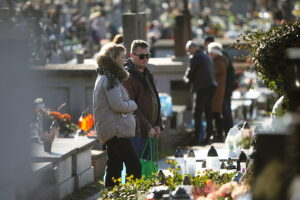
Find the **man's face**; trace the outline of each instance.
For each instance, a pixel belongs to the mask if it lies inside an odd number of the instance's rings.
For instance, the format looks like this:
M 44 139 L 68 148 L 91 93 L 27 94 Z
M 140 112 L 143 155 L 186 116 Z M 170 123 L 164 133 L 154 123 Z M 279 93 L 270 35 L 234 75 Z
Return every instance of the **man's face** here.
M 210 42 L 204 42 L 204 48 L 207 52 L 207 47 Z
M 186 52 L 190 55 L 194 55 L 195 51 L 196 53 L 196 48 L 192 47 L 190 47 L 186 49 Z
M 133 63 L 138 67 L 138 68 L 143 69 L 148 66 L 147 65 L 149 60 L 150 55 L 149 50 L 149 48 L 145 48 L 137 47 L 137 48 L 134 52 L 133 51 L 131 55 Z

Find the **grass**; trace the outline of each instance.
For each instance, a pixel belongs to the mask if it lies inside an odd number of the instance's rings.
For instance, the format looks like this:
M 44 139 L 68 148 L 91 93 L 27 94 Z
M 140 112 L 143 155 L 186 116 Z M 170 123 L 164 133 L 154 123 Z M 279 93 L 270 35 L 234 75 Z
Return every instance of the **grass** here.
M 174 149 L 168 148 L 169 149 L 164 149 L 164 151 L 159 151 L 158 156 L 159 161 L 161 159 L 163 159 L 170 156 L 174 155 L 175 151 Z
M 82 200 L 87 198 L 99 192 L 104 189 L 104 182 L 99 178 L 92 183 L 85 186 L 76 191 L 71 194 L 67 195 L 63 200 Z

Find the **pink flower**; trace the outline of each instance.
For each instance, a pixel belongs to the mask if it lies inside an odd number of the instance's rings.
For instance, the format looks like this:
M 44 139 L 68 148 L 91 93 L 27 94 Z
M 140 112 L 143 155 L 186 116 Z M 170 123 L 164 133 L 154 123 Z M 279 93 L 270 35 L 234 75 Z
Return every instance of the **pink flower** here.
M 218 188 L 218 186 L 213 182 L 215 181 L 213 181 L 209 179 L 210 180 L 206 180 L 205 185 L 205 186 L 204 190 L 205 194 L 209 194 L 216 191 Z

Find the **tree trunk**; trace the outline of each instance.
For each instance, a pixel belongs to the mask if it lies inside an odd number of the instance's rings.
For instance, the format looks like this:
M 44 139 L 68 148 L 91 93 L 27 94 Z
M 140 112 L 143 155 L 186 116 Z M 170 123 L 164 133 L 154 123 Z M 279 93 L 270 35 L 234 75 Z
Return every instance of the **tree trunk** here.
M 251 3 L 251 5 L 252 9 L 251 7 L 252 11 L 251 9 L 252 12 L 256 11 L 256 7 L 257 5 L 256 0 L 252 0 Z
M 126 8 L 126 0 L 121 0 L 121 12 L 124 13 Z

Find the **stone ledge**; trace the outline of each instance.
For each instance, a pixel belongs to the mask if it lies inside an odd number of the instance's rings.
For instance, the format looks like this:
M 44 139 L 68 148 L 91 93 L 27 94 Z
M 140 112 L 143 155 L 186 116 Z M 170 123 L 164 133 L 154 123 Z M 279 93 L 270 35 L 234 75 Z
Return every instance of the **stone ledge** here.
M 53 185 L 49 186 L 44 186 L 39 188 L 39 191 L 34 191 L 36 192 L 28 195 L 28 199 L 33 200 L 54 200 L 59 199 L 58 196 L 57 190 L 57 186 L 56 185 Z
M 92 165 L 94 168 L 94 178 L 100 178 L 104 176 L 104 174 L 106 166 L 107 159 L 107 155 L 106 151 L 102 150 L 91 150 L 92 158 Z
M 32 175 L 22 182 L 16 185 L 16 199 L 25 200 L 25 199 L 36 200 L 36 199 L 51 200 L 58 199 L 57 189 L 56 182 L 56 178 L 57 168 L 53 168 L 53 163 L 49 162 L 42 162 L 40 163 L 32 163 Z
M 106 156 L 107 155 L 105 150 L 91 150 L 92 159 L 96 158 L 100 158 Z
M 75 190 L 79 189 L 85 186 L 86 185 L 91 183 L 94 182 L 95 178 L 94 180 L 94 170 L 93 166 L 91 167 L 85 171 L 84 171 L 81 173 L 74 177 L 75 185 Z
M 63 182 L 58 185 L 57 186 L 58 195 L 59 199 L 63 199 L 66 195 L 73 193 L 75 188 L 73 187 L 75 186 L 74 183 L 74 177 L 70 177 L 70 178 Z

